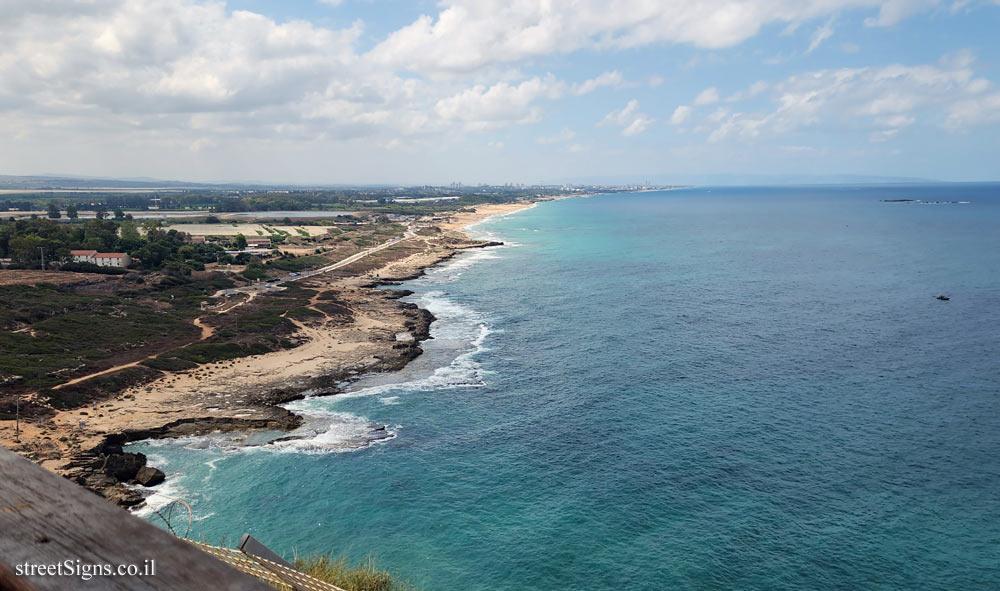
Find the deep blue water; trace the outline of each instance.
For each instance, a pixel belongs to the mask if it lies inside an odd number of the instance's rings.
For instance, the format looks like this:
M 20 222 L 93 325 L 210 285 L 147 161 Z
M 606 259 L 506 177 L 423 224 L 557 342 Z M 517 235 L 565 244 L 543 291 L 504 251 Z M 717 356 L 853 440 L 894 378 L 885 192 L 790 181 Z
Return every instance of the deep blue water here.
M 548 203 L 477 227 L 513 245 L 464 255 L 411 284 L 415 300 L 440 316 L 424 355 L 398 375 L 367 378 L 350 394 L 295 403 L 317 435 L 272 452 L 222 436 L 137 445 L 169 472 L 168 492 L 189 500 L 198 515 L 194 536 L 235 541 L 245 530 L 278 551 L 369 553 L 425 590 L 674 589 L 1000 589 L 1000 185 L 950 185 L 911 187 L 712 188 L 604 196 Z M 347 452 L 344 444 L 366 432 L 368 421 L 391 426 L 394 440 Z M 965 204 L 883 203 L 892 198 L 969 201 Z

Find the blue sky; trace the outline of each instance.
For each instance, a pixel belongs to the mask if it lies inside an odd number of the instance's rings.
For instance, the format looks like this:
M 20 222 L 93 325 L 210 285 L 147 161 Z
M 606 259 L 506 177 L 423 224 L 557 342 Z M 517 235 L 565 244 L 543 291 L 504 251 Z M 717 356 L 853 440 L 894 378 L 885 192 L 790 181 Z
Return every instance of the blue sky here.
M 409 2 L 372 0 L 237 0 L 207 2 L 191 0 L 11 0 L 0 6 L 0 174 L 56 173 L 203 180 L 252 180 L 313 183 L 551 182 L 598 176 L 643 179 L 653 175 L 750 174 L 860 174 L 962 180 L 1000 180 L 995 162 L 1000 128 L 1000 0 L 559 0 L 454 0 Z

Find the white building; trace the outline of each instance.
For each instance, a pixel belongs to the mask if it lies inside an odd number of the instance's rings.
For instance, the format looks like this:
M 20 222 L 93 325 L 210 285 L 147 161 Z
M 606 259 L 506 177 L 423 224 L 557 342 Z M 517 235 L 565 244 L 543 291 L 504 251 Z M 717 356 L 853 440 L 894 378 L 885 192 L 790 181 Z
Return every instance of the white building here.
M 94 263 L 94 255 L 98 254 L 96 250 L 71 250 L 70 255 L 72 256 L 73 262 L 79 262 Z
M 101 253 L 95 250 L 73 250 L 69 252 L 74 262 L 89 263 L 104 267 L 113 267 L 126 268 L 132 263 L 131 258 L 126 253 Z
M 131 259 L 127 253 L 96 253 L 93 257 L 93 262 L 99 266 L 125 268 L 131 264 Z

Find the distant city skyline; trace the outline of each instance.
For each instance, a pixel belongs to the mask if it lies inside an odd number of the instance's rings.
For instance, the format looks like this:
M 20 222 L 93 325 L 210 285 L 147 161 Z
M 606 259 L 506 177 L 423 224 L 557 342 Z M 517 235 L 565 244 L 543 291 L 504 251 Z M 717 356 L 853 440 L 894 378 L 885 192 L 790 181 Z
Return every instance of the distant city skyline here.
M 12 0 L 0 8 L 0 175 L 56 174 L 119 178 L 141 177 L 198 182 L 237 181 L 308 184 L 538 183 L 607 178 L 662 181 L 712 175 L 774 175 L 914 177 L 953 181 L 995 181 L 1000 113 L 1000 0 L 758 0 L 570 2 L 305 0 L 288 1 L 98 0 L 92 2 Z

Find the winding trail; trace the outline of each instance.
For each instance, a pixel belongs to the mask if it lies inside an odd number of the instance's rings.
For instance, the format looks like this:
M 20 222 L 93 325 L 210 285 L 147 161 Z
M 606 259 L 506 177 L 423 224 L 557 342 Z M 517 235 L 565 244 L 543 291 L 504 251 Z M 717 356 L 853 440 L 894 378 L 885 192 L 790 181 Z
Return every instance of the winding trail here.
M 184 345 L 149 355 L 136 361 L 119 365 L 70 380 L 52 387 L 53 390 L 58 390 L 71 385 L 86 381 L 90 379 L 140 365 L 143 362 L 154 358 L 169 351 L 174 351 L 185 348 L 208 339 L 215 333 L 215 328 L 205 324 L 202 320 L 202 315 L 193 319 L 192 324 L 196 327 L 200 329 L 200 335 L 198 339 Z M 228 313 L 234 309 L 247 304 L 256 297 L 257 293 L 250 293 L 248 298 L 228 307 L 216 311 L 217 315 Z

